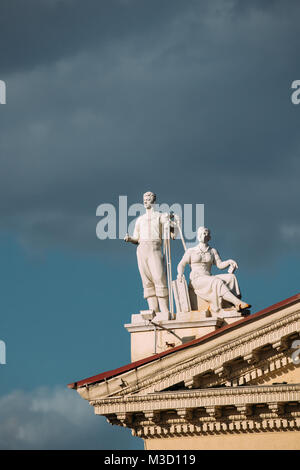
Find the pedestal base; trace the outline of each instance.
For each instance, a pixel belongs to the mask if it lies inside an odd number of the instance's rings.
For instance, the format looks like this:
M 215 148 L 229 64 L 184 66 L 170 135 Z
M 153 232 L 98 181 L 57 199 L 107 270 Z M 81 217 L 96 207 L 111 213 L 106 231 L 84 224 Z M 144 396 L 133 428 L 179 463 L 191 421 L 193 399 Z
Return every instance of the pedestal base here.
M 132 315 L 131 323 L 124 326 L 131 335 L 131 360 L 132 362 L 164 351 L 205 335 L 218 328 L 223 324 L 224 320 L 221 318 L 206 317 L 206 313 L 194 311 L 180 314 L 177 314 L 175 320 L 160 320 L 161 316 L 159 314 L 153 318 L 152 322 L 142 319 L 141 315 Z
M 175 315 L 175 319 L 171 319 L 172 315 L 167 312 L 157 312 L 154 317 L 149 320 L 142 317 L 143 312 L 131 315 L 131 323 L 123 325 L 131 335 L 131 362 L 159 353 L 203 336 L 211 332 L 224 325 L 232 323 L 239 320 L 244 314 L 231 309 L 225 309 L 218 312 L 218 315 L 212 316 L 210 310 L 206 308 L 200 311 L 198 310 L 187 312 L 180 312 Z

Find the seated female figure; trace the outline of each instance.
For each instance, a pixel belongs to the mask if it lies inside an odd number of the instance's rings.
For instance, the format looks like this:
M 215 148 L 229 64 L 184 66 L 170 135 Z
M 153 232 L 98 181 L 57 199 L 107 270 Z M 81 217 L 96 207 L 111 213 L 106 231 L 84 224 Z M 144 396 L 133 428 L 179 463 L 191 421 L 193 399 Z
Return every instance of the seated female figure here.
M 230 259 L 222 261 L 216 249 L 212 248 L 207 244 L 210 239 L 210 231 L 205 227 L 199 227 L 197 234 L 199 244 L 195 247 L 188 249 L 185 253 L 177 268 L 178 274 L 177 278 L 180 279 L 183 277 L 186 264 L 190 264 L 191 268 L 190 281 L 196 295 L 209 303 L 212 313 L 216 313 L 222 309 L 222 299 L 233 304 L 238 311 L 249 308 L 249 304 L 240 300 L 240 292 L 237 279 L 233 272 L 238 266 L 234 260 Z M 214 263 L 220 269 L 230 268 L 228 274 L 211 275 L 211 268 Z

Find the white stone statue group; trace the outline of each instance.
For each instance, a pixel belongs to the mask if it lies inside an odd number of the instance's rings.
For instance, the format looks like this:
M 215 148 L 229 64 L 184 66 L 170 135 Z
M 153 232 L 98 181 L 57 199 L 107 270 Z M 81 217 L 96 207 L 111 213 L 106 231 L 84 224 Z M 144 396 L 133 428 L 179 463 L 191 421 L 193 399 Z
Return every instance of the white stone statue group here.
M 133 236 L 132 238 L 127 234 L 124 240 L 138 245 L 137 250 L 137 258 L 144 291 L 144 297 L 148 303 L 149 309 L 158 312 L 169 312 L 169 302 L 167 281 L 161 248 L 166 226 L 171 226 L 170 235 L 172 239 L 176 238 L 176 230 L 179 220 L 171 221 L 168 214 L 155 211 L 154 206 L 157 196 L 151 192 L 146 192 L 143 197 L 146 213 L 137 219 Z M 187 249 L 177 268 L 179 282 L 184 279 L 184 269 L 187 264 L 191 266 L 190 284 L 197 296 L 209 303 L 210 309 L 213 315 L 217 315 L 222 308 L 223 301 L 229 302 L 238 312 L 251 307 L 248 303 L 242 301 L 236 276 L 232 273 L 239 267 L 233 259 L 222 261 L 216 249 L 209 246 L 210 232 L 206 227 L 199 227 L 197 234 L 199 244 L 195 247 Z M 214 263 L 221 270 L 229 267 L 228 274 L 211 275 L 211 268 Z

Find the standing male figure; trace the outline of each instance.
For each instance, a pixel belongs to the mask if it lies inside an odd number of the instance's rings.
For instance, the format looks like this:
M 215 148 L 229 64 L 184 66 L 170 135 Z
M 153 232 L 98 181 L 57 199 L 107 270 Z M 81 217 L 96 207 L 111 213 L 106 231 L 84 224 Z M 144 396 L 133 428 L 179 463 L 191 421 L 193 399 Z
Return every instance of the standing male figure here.
M 124 239 L 127 242 L 138 244 L 137 253 L 138 266 L 142 281 L 144 292 L 144 298 L 147 299 L 148 305 L 150 310 L 165 312 L 169 313 L 168 296 L 168 290 L 165 270 L 164 267 L 161 246 L 165 231 L 169 223 L 169 217 L 167 213 L 161 213 L 154 210 L 153 206 L 156 200 L 156 195 L 152 192 L 146 192 L 143 196 L 143 201 L 146 213 L 138 218 L 136 222 L 133 237 L 131 237 L 127 234 Z M 175 234 L 171 227 L 171 237 L 175 239 Z

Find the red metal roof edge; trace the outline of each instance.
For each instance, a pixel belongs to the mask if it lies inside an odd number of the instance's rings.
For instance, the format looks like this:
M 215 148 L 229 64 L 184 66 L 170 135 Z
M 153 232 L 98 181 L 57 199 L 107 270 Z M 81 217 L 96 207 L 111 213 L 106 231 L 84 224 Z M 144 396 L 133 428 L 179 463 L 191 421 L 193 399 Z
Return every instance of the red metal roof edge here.
M 239 327 L 245 323 L 249 323 L 257 319 L 275 312 L 282 308 L 293 304 L 300 300 L 300 293 L 295 295 L 268 307 L 260 311 L 243 318 L 242 319 L 213 331 L 201 337 L 170 349 L 128 364 L 116 369 L 109 371 L 75 382 L 68 384 L 68 388 L 76 389 L 85 385 L 92 384 L 120 375 L 120 374 L 131 370 L 173 353 L 179 350 L 202 343 L 212 338 L 223 334 L 229 330 Z

